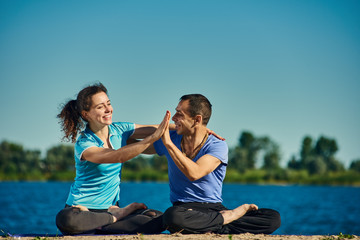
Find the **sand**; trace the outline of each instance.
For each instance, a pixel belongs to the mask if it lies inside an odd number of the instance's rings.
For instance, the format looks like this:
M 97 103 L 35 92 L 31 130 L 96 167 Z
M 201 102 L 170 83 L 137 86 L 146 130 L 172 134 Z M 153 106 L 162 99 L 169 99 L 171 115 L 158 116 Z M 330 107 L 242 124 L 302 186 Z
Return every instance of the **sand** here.
M 342 237 L 338 235 L 334 236 L 324 235 L 313 235 L 309 236 L 299 235 L 266 235 L 242 234 L 230 235 L 208 234 L 168 234 L 146 235 L 138 234 L 140 235 L 109 235 L 87 236 L 70 236 L 48 237 L 45 236 L 41 237 L 8 237 L 4 239 L 38 240 L 345 240 L 350 238 Z M 356 240 L 360 240 L 360 237 L 353 235 L 352 239 Z

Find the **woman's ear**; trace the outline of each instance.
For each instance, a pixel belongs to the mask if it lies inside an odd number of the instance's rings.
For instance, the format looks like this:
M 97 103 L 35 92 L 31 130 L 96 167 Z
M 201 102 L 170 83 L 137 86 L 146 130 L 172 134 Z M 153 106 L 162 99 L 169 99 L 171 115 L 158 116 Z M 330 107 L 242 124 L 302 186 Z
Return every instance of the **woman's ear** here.
M 87 115 L 88 115 L 87 111 L 83 110 L 81 113 L 81 117 L 86 121 L 87 121 Z

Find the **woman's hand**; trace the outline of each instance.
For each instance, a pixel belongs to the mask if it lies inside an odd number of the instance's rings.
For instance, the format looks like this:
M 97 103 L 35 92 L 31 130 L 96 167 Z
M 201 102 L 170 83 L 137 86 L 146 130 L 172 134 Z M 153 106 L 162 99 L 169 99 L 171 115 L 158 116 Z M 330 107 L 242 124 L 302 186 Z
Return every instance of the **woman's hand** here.
M 226 139 L 222 137 L 214 132 L 213 130 L 207 129 L 207 131 L 209 135 L 213 135 L 220 140 L 224 141 Z

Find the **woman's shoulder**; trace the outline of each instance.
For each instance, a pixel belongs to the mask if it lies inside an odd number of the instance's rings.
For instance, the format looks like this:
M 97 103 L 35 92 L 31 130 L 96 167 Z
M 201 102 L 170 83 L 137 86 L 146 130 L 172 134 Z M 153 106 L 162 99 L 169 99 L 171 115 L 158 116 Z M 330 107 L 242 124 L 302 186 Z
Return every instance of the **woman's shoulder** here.
M 125 132 L 133 132 L 135 129 L 135 124 L 130 122 L 114 122 L 110 125 L 109 126 L 111 134 L 121 134 Z

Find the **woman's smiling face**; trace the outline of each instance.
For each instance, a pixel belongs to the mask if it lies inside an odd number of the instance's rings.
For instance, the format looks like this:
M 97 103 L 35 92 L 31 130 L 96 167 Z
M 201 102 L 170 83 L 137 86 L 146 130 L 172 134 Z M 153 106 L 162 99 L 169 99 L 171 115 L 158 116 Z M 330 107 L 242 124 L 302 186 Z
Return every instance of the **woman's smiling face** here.
M 110 101 L 106 93 L 104 92 L 100 92 L 98 93 L 93 95 L 91 99 L 92 100 L 92 104 L 89 111 L 84 111 L 83 115 L 90 125 L 98 126 L 101 125 L 110 125 L 112 122 L 112 117 L 113 109 Z

